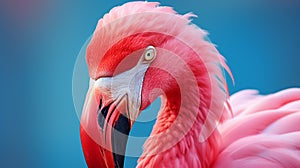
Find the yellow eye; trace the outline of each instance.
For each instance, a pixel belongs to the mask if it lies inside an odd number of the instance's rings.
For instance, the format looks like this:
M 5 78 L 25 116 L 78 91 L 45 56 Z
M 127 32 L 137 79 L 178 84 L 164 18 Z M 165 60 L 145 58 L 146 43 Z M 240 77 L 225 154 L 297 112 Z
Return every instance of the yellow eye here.
M 151 46 L 148 46 L 145 51 L 144 55 L 144 59 L 147 61 L 149 61 L 153 60 L 156 56 L 156 51 L 155 47 Z

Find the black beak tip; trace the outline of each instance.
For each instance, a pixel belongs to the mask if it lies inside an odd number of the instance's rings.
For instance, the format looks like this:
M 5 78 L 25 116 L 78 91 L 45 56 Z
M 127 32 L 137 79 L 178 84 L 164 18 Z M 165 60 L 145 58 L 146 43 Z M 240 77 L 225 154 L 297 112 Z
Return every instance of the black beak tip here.
M 123 168 L 124 164 L 125 155 L 127 142 L 129 133 L 130 131 L 130 119 L 129 119 L 125 116 L 123 114 L 119 114 L 117 119 L 113 127 L 114 128 L 112 131 L 111 137 L 112 143 L 113 156 L 115 167 L 119 168 Z M 108 123 L 111 117 L 112 113 L 115 113 L 115 108 L 108 116 L 108 112 L 113 102 L 104 107 L 102 107 L 102 100 L 101 98 L 99 105 L 98 112 L 97 110 L 98 116 L 98 124 L 102 130 L 104 129 L 104 125 Z

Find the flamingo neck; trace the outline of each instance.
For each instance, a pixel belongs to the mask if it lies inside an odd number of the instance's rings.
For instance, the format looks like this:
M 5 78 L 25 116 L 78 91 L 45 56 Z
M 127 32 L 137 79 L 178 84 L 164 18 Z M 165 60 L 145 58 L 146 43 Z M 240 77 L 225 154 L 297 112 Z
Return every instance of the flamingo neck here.
M 153 165 L 150 167 L 156 167 L 162 164 L 176 165 L 178 164 L 182 167 L 208 167 L 213 160 L 216 154 L 218 141 L 217 143 L 218 131 L 213 131 L 206 141 L 202 142 L 200 140 L 202 127 L 204 126 L 206 115 L 207 117 L 209 102 L 204 99 L 211 97 L 207 93 L 204 85 L 203 84 L 204 89 L 196 89 L 188 84 L 174 90 L 169 94 L 162 96 L 162 106 L 151 134 L 144 145 L 144 152 L 138 163 L 138 167 L 143 167 L 146 165 Z M 199 95 L 196 93 L 200 93 L 200 99 L 192 96 Z M 196 85 L 200 85 L 198 81 Z

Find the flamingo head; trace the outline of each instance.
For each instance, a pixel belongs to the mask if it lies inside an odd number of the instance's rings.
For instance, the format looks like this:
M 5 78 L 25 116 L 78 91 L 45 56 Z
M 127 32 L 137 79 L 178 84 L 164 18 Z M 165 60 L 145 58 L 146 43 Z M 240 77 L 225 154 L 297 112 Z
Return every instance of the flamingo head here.
M 216 95 L 225 94 L 224 90 L 213 88 L 219 87 L 221 82 L 226 89 L 222 73 L 221 66 L 227 67 L 223 59 L 212 44 L 205 40 L 206 32 L 195 26 L 190 24 L 190 18 L 194 14 L 179 15 L 170 7 L 161 7 L 155 2 L 131 2 L 118 7 L 114 8 L 99 21 L 95 31 L 87 49 L 86 56 L 90 78 L 90 84 L 81 118 L 81 139 L 86 161 L 90 168 L 98 166 L 107 167 L 123 166 L 127 137 L 134 122 L 142 111 L 152 103 L 158 96 L 163 96 L 172 101 L 183 102 L 184 97 L 190 96 L 181 93 L 193 89 L 193 96 L 197 97 L 202 91 L 208 99 L 201 101 L 208 106 L 215 106 L 216 111 L 219 105 L 211 104 L 211 100 Z M 215 95 L 204 92 L 211 92 L 215 90 Z M 200 100 L 193 103 L 199 104 Z M 216 86 L 212 84 L 215 80 Z

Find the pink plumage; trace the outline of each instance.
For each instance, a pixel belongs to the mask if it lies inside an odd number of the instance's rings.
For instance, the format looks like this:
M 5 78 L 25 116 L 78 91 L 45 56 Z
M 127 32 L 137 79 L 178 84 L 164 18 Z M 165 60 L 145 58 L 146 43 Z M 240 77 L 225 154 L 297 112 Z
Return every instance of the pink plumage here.
M 114 135 L 115 129 L 124 133 L 124 122 L 131 127 L 135 120 L 130 112 L 122 113 L 123 108 L 119 108 L 120 104 L 113 97 L 120 94 L 114 87 L 124 85 L 122 74 L 128 77 L 143 63 L 139 62 L 149 48 L 155 50 L 155 55 L 145 70 L 143 76 L 136 81 L 142 81 L 140 88 L 140 92 L 133 92 L 140 95 L 132 101 L 138 101 L 139 113 L 148 106 L 159 96 L 162 100 L 162 105 L 151 134 L 144 145 L 144 151 L 138 162 L 138 167 L 170 167 L 174 168 L 186 167 L 213 168 L 228 167 L 235 168 L 282 167 L 291 168 L 300 166 L 300 96 L 300 88 L 289 89 L 273 94 L 264 96 L 253 90 L 244 90 L 233 95 L 229 98 L 226 81 L 223 75 L 223 67 L 232 76 L 223 58 L 213 44 L 205 40 L 206 32 L 192 24 L 190 18 L 196 16 L 190 13 L 185 15 L 178 14 L 170 7 L 162 7 L 156 2 L 131 2 L 114 8 L 99 21 L 87 50 L 86 58 L 91 79 L 91 83 L 81 120 L 81 136 L 84 153 L 89 167 L 122 167 L 124 153 L 116 153 L 120 139 Z M 132 107 L 130 96 L 125 100 L 125 107 Z M 127 96 L 133 93 L 129 88 L 125 95 Z M 98 110 L 104 118 L 99 119 Z M 123 63 L 130 55 L 130 61 Z M 113 81 L 118 81 L 118 85 L 114 85 Z M 112 84 L 105 84 L 111 80 Z M 131 88 L 132 84 L 125 87 Z M 125 129 L 127 135 L 129 130 Z M 128 120 L 124 119 L 123 114 Z
M 233 118 L 226 121 L 219 127 L 222 137 L 222 144 L 220 148 L 220 152 L 213 167 L 244 167 L 248 168 L 257 167 L 291 167 L 295 168 L 300 166 L 300 128 L 299 124 L 300 118 L 300 89 L 288 89 L 277 93 L 265 96 L 258 95 L 257 91 L 251 90 L 247 90 L 239 92 L 231 96 L 230 101 L 234 114 Z

